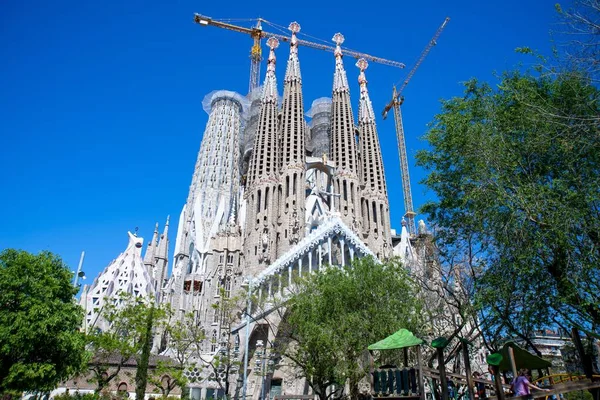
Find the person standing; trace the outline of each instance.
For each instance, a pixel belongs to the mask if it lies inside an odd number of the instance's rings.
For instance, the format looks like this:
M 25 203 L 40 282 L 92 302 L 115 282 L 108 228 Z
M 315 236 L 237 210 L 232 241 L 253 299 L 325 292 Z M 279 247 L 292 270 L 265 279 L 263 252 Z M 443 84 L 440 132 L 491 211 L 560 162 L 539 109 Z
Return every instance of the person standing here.
M 533 384 L 528 380 L 529 372 L 527 369 L 521 369 L 517 377 L 513 382 L 512 388 L 513 390 L 514 396 L 526 396 L 530 397 L 530 389 L 533 389 L 546 392 L 548 392 L 551 390 L 541 388 Z

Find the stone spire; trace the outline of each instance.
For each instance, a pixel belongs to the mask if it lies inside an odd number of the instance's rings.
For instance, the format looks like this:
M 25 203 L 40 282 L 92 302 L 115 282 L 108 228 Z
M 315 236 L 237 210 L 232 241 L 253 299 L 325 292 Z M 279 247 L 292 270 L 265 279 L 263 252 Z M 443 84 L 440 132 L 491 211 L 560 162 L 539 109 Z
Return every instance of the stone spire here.
M 336 210 L 341 213 L 342 220 L 349 226 L 361 225 L 361 214 L 359 206 L 359 161 L 356 142 L 354 121 L 347 78 L 343 63 L 343 54 L 340 46 L 345 41 L 342 34 L 338 33 L 332 38 L 336 45 L 335 56 L 336 60 L 332 98 L 331 133 L 330 139 L 331 159 L 335 162 L 336 170 L 333 181 L 334 191 L 337 196 L 333 196 Z
M 240 153 L 239 140 L 244 113 L 249 104 L 245 97 L 231 91 L 218 90 L 210 93 L 202 100 L 203 108 L 209 115 L 197 159 L 187 201 L 181 214 L 180 228 L 177 233 L 174 269 L 179 270 L 186 267 L 191 254 L 189 249 L 195 248 L 200 254 L 211 251 L 211 240 L 227 223 L 232 201 L 239 191 L 240 177 L 239 169 Z
M 288 26 L 291 32 L 290 51 L 284 82 L 283 99 L 280 128 L 281 147 L 279 152 L 280 184 L 278 188 L 279 196 L 279 212 L 277 236 L 277 255 L 281 255 L 300 240 L 304 235 L 305 195 L 305 145 L 307 126 L 304 116 L 304 111 L 302 91 L 302 82 L 298 57 L 298 40 L 296 36 L 300 30 L 300 26 L 297 22 L 293 22 Z
M 276 254 L 275 239 L 275 229 L 277 217 L 278 160 L 279 147 L 277 131 L 278 125 L 278 96 L 275 72 L 276 61 L 275 50 L 279 44 L 277 38 L 271 38 L 266 42 L 270 49 L 267 71 L 263 91 L 257 131 L 255 137 L 254 149 L 250 163 L 244 196 L 246 201 L 246 227 L 244 231 L 248 273 L 255 274 L 275 259 Z
M 158 243 L 157 251 L 155 253 L 155 271 L 154 278 L 157 284 L 156 288 L 158 292 L 162 287 L 164 283 L 167 278 L 168 268 L 168 257 L 169 241 L 168 237 L 169 223 L 170 216 L 167 216 L 167 218 L 163 232 Z
M 277 108 L 278 96 L 275 72 L 276 59 L 274 51 L 279 45 L 277 38 L 270 38 L 266 43 L 271 47 L 269 56 L 266 76 L 263 88 L 261 107 L 253 154 L 249 168 L 246 187 L 252 187 L 253 183 L 259 179 L 263 179 L 269 177 L 273 178 L 277 176 L 277 117 L 278 112 Z
M 362 156 L 361 171 L 364 186 L 361 201 L 366 210 L 366 218 L 363 218 L 363 236 L 366 240 L 368 245 L 378 257 L 389 257 L 391 253 L 391 233 L 388 198 L 381 152 L 372 104 L 369 96 L 365 74 L 368 64 L 366 60 L 361 58 L 355 65 L 360 69 L 359 80 L 360 87 L 359 116 L 358 126 L 360 139 L 360 152 Z
M 144 257 L 144 264 L 149 272 L 153 273 L 152 272 L 154 269 L 154 260 L 157 244 L 158 246 L 158 230 L 159 226 L 157 221 L 156 223 L 154 233 L 151 241 L 149 241 Z

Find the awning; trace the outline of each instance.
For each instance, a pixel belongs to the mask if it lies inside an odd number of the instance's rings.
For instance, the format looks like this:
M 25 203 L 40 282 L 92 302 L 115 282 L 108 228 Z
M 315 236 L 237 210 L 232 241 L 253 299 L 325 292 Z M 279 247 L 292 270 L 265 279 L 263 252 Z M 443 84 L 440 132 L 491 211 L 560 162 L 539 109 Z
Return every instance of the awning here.
M 531 369 L 529 370 L 542 369 L 551 367 L 551 362 L 535 355 L 522 348 L 512 341 L 511 342 L 507 342 L 499 352 L 502 356 L 502 360 L 500 363 L 499 367 L 501 371 L 511 371 L 511 365 L 508 352 L 508 348 L 512 346 L 517 370 L 524 368 Z
M 384 339 L 376 343 L 369 346 L 368 347 L 369 350 L 386 350 L 397 349 L 414 346 L 418 345 L 423 343 L 423 341 L 413 335 L 413 333 L 406 329 L 403 328 L 398 331 Z

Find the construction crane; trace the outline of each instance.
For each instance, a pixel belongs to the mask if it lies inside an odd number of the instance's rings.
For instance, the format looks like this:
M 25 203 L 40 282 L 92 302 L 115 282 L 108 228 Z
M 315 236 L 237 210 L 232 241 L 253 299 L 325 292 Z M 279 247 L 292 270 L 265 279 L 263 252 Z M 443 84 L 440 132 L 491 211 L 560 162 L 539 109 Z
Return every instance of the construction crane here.
M 405 212 L 404 216 L 409 234 L 416 235 L 415 217 L 416 213 L 414 213 L 407 155 L 405 137 L 400 107 L 404 103 L 404 98 L 401 94 L 421 64 L 432 48 L 437 44 L 437 40 L 450 19 L 447 17 L 438 29 L 428 44 L 422 52 L 419 58 L 402 83 L 399 89 L 393 86 L 392 100 L 387 104 L 382 114 L 385 120 L 389 111 L 393 108 L 397 141 L 401 172 Z
M 253 40 L 253 44 L 250 54 L 251 64 L 249 90 L 250 92 L 259 86 L 260 78 L 260 65 L 262 58 L 261 40 L 266 37 L 275 37 L 283 42 L 290 42 L 290 37 L 280 34 L 267 32 L 262 29 L 262 23 L 269 21 L 259 18 L 255 26 L 251 28 L 242 27 L 229 23 L 212 19 L 212 18 L 196 13 L 194 15 L 194 22 L 204 26 L 213 26 L 243 33 L 250 35 Z M 357 58 L 364 58 L 370 61 L 399 68 L 404 68 L 405 64 L 399 62 L 388 60 L 352 50 L 344 49 L 344 54 Z M 335 47 L 298 39 L 298 45 L 304 46 L 327 51 L 335 53 Z

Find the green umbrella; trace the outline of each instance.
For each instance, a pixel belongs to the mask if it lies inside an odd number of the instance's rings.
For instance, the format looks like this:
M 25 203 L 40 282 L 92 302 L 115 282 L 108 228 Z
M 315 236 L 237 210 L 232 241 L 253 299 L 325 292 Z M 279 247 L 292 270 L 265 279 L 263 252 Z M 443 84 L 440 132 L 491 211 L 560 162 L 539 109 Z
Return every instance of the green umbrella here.
M 370 350 L 386 350 L 397 349 L 419 345 L 424 341 L 414 336 L 413 333 L 406 329 L 403 328 L 398 331 L 384 339 L 376 343 L 372 344 L 367 348 Z

